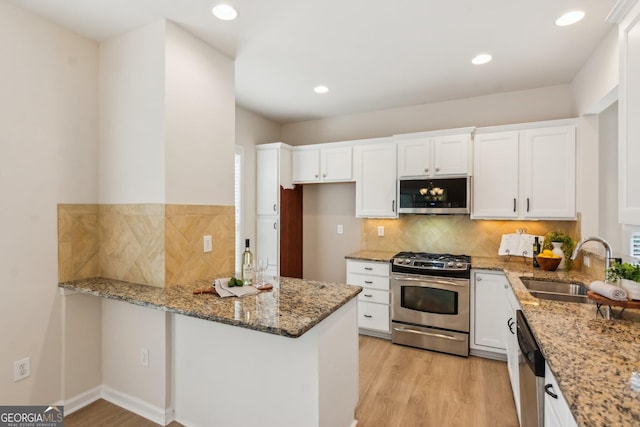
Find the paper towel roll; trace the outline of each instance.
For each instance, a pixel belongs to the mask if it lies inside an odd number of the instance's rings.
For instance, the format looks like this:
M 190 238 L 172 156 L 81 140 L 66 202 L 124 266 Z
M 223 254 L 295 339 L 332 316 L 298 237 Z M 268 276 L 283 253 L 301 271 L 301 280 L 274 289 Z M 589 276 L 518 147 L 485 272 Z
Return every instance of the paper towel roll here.
M 628 301 L 627 294 L 625 290 L 610 284 L 600 281 L 595 281 L 590 283 L 589 289 L 596 293 L 612 300 L 623 301 Z

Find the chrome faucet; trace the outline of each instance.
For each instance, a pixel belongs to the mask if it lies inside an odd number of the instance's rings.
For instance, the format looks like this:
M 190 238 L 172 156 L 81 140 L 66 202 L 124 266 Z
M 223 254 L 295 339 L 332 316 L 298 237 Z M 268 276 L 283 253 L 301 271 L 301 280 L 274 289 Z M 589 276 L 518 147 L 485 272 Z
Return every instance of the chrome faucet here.
M 593 241 L 601 243 L 605 249 L 605 275 L 606 277 L 606 272 L 610 267 L 612 256 L 612 249 L 610 244 L 606 240 L 599 237 L 587 237 L 580 240 L 575 249 L 571 257 L 572 261 L 576 259 L 579 251 L 581 250 L 583 245 L 589 241 Z

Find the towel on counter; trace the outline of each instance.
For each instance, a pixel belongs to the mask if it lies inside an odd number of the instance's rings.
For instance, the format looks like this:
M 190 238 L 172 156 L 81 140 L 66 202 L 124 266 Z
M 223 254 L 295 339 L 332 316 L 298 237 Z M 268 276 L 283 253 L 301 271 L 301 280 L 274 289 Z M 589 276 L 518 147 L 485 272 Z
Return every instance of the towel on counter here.
M 215 279 L 214 286 L 218 294 L 223 298 L 233 296 L 240 297 L 248 295 L 253 295 L 259 293 L 259 290 L 252 286 L 233 287 L 229 287 L 228 284 L 230 278 L 224 278 L 220 279 Z
M 623 289 L 607 283 L 600 281 L 595 281 L 590 283 L 589 289 L 596 293 L 612 300 L 623 301 L 628 301 L 627 292 Z

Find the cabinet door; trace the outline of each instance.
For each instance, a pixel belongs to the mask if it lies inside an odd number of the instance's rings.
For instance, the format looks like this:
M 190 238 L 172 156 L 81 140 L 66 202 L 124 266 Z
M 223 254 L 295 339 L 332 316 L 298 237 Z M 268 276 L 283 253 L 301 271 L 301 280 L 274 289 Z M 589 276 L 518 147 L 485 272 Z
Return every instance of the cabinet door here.
M 500 132 L 496 133 L 479 134 L 475 136 L 474 147 L 474 164 L 472 218 L 518 218 L 518 209 L 517 202 L 518 198 L 519 148 L 519 132 Z
M 397 218 L 396 207 L 396 146 L 389 138 L 387 142 L 365 145 L 354 146 L 354 168 L 356 183 L 356 217 L 389 218 Z
M 279 241 L 278 220 L 277 216 L 257 217 L 257 225 L 256 236 L 257 240 L 256 245 L 256 259 L 268 259 L 269 267 L 266 274 L 271 275 L 279 275 Z
M 548 392 L 545 391 L 544 400 L 544 427 L 575 427 L 577 424 L 566 401 L 548 364 L 545 363 L 545 388 Z M 554 398 L 551 393 L 555 394 Z
M 320 181 L 320 149 L 303 149 L 301 150 L 294 150 L 292 153 L 292 180 L 294 183 L 315 182 Z
M 619 129 L 618 152 L 619 166 L 618 170 L 619 196 L 619 223 L 624 224 L 640 225 L 640 168 L 637 163 L 640 158 L 640 113 L 640 4 L 636 4 L 627 14 L 623 21 L 619 26 L 620 54 L 619 87 Z
M 399 141 L 397 145 L 398 153 L 398 177 L 427 176 L 432 175 L 431 164 L 431 142 L 429 137 L 416 137 L 415 139 L 403 140 Z
M 506 322 L 503 323 L 503 328 L 505 328 L 506 336 L 507 366 L 518 417 L 520 420 L 520 402 L 519 379 L 519 367 L 520 349 L 517 341 L 516 328 L 516 312 L 520 306 L 514 293 L 509 287 L 504 294 L 507 303 Z
M 433 174 L 437 176 L 456 175 L 467 175 L 469 171 L 469 160 L 470 134 L 465 134 L 461 135 L 452 135 L 437 137 L 433 138 L 433 155 L 434 159 L 433 170 Z
M 322 181 L 330 182 L 341 181 L 350 181 L 353 179 L 352 166 L 352 147 L 334 147 L 332 148 L 325 148 L 321 149 L 321 177 Z
M 509 286 L 505 276 L 501 274 L 486 273 L 474 272 L 474 279 L 473 287 L 474 295 L 473 302 L 474 314 L 473 318 L 472 341 L 475 346 L 489 347 L 494 351 L 504 354 L 506 349 L 506 331 L 504 325 L 505 314 L 507 311 L 507 301 L 504 294 Z
M 278 148 L 272 149 L 262 149 L 256 150 L 256 206 L 257 215 L 276 215 L 278 212 L 279 198 L 279 167 L 278 163 L 279 157 Z
M 576 142 L 574 126 L 557 126 L 555 127 L 526 130 L 521 132 L 522 155 L 521 166 L 522 187 L 520 193 L 520 216 L 524 218 L 557 218 L 576 219 Z

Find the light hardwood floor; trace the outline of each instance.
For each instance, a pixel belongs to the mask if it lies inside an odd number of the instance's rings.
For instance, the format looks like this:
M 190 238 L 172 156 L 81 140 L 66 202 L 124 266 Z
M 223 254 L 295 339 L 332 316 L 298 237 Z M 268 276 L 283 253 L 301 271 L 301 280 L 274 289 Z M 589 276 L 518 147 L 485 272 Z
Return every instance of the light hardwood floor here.
M 457 427 L 517 427 L 517 420 L 507 372 L 506 363 L 474 357 L 464 358 L 396 345 L 389 341 L 360 335 L 359 343 L 360 351 L 360 397 L 356 412 L 359 427 Z M 103 400 L 100 400 L 64 418 L 66 427 L 94 426 L 155 427 L 156 424 Z M 181 427 L 180 423 L 172 422 L 169 427 Z

